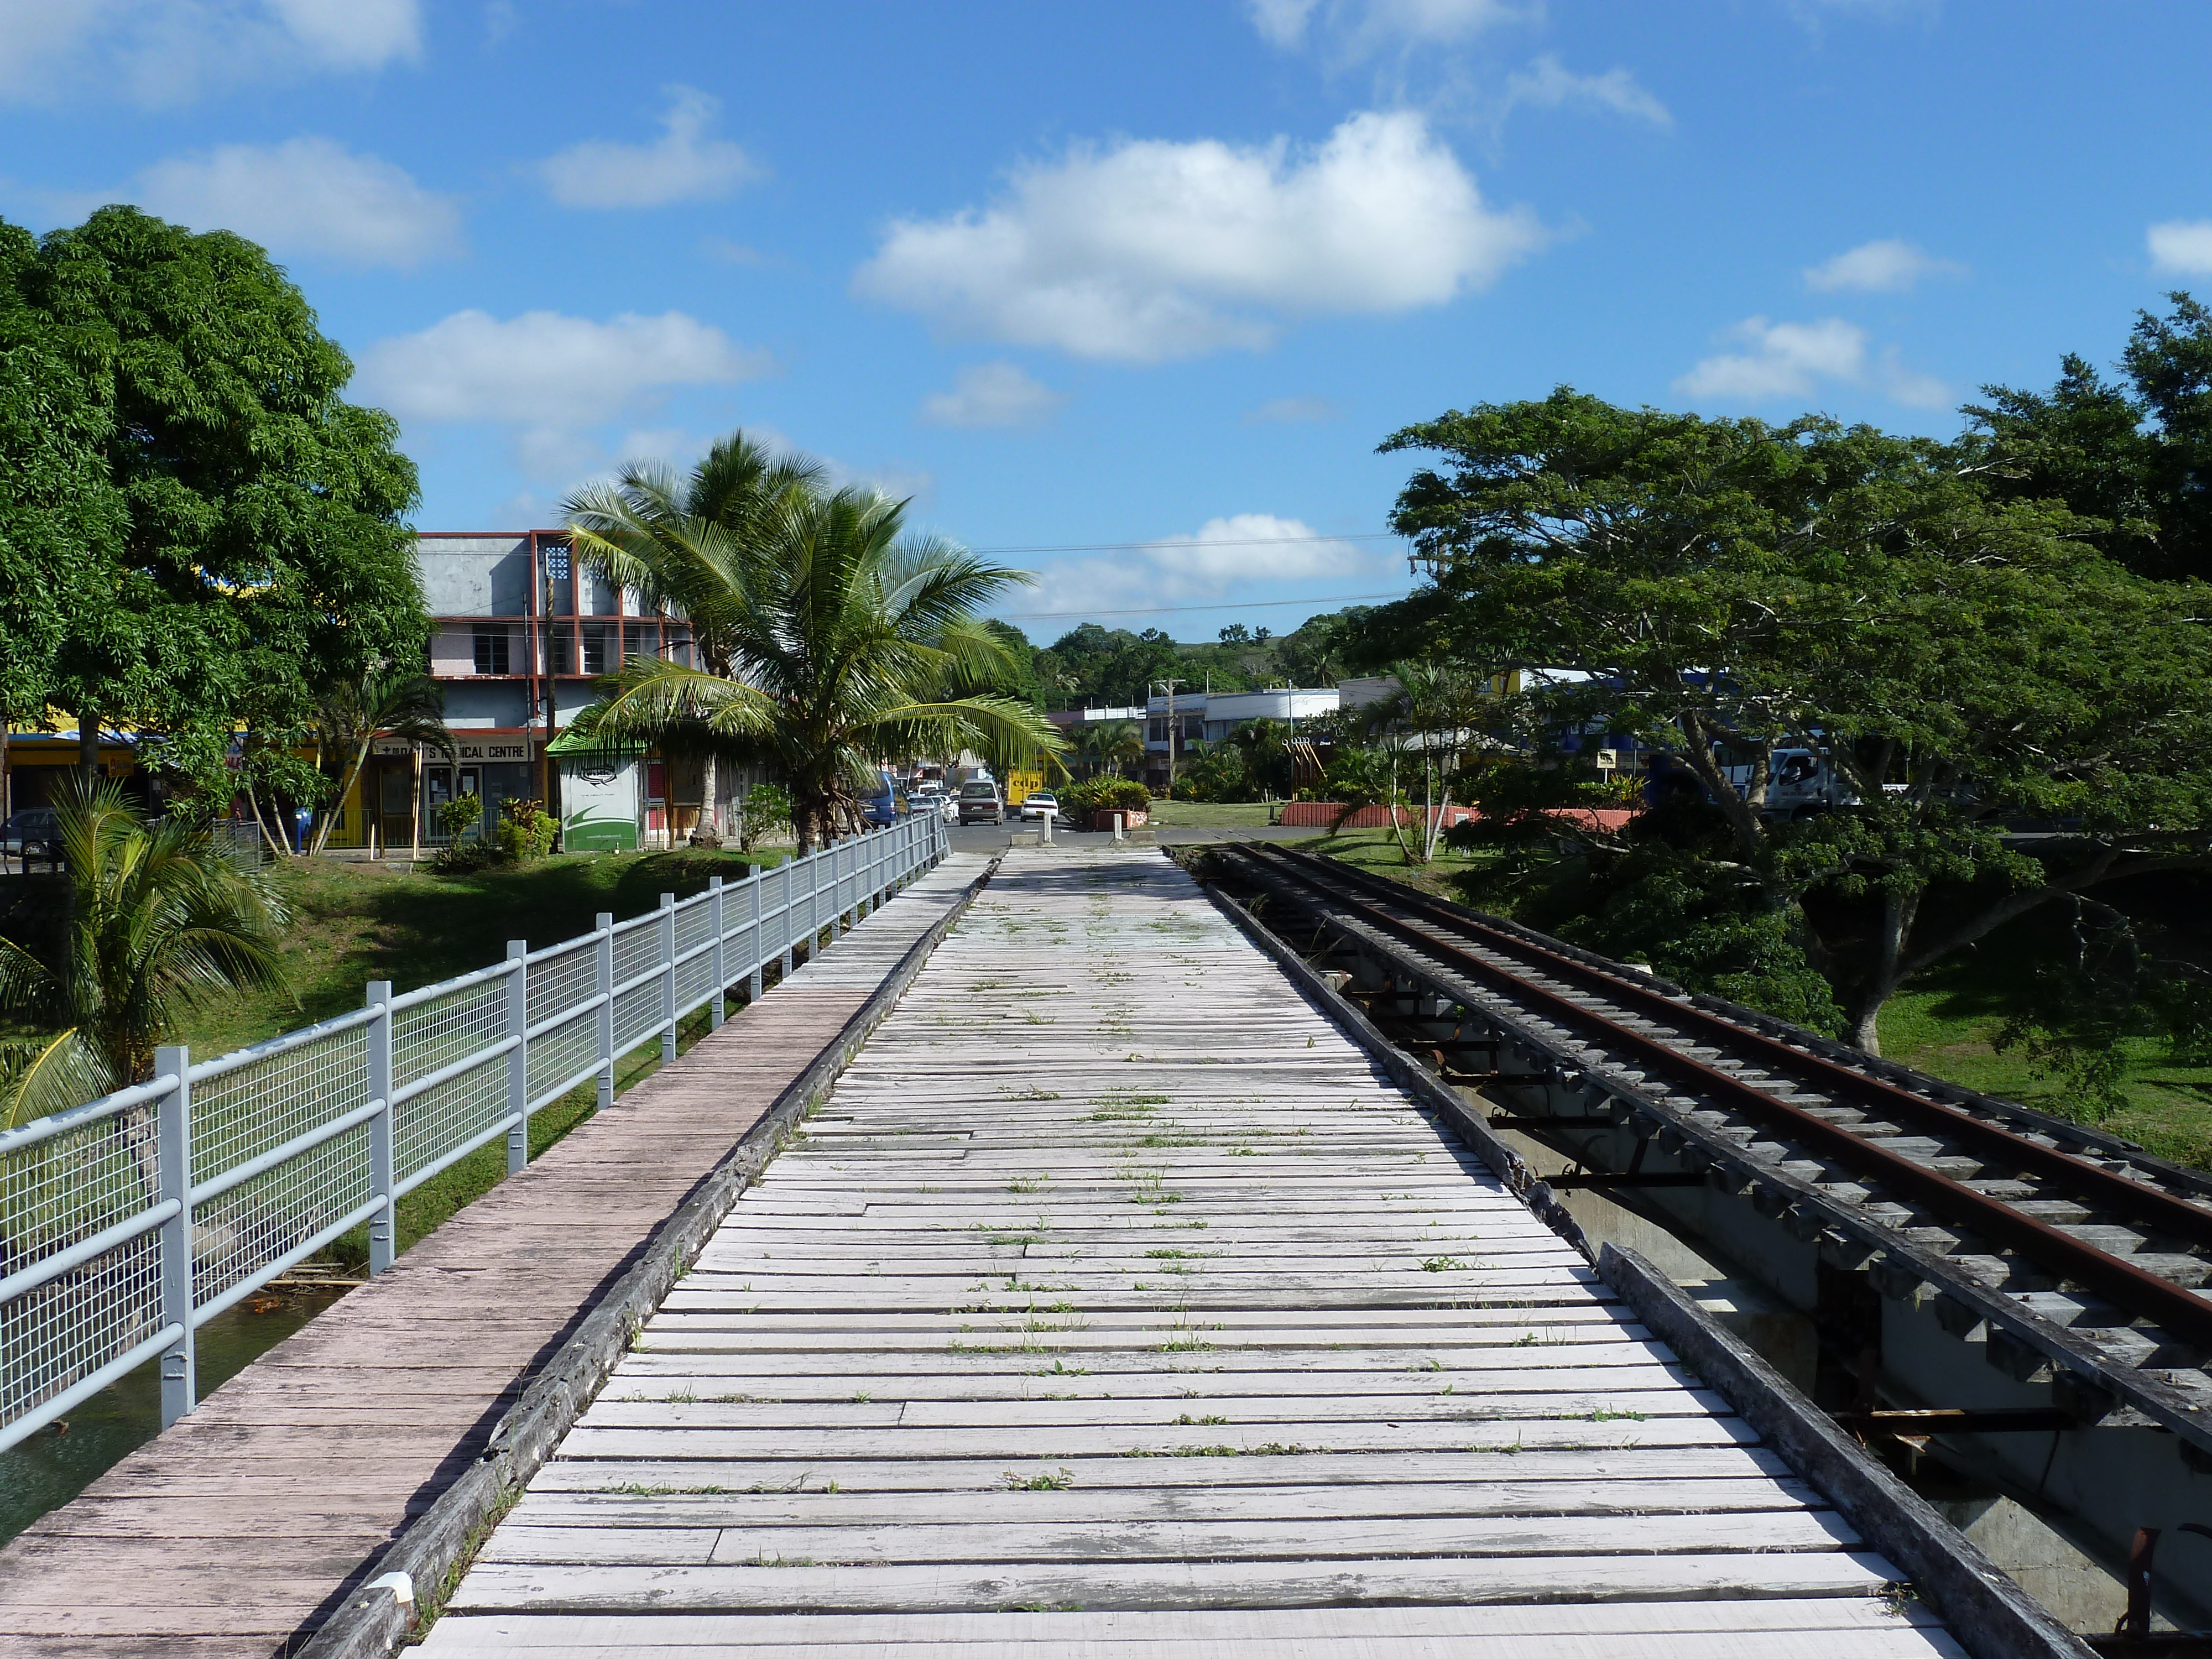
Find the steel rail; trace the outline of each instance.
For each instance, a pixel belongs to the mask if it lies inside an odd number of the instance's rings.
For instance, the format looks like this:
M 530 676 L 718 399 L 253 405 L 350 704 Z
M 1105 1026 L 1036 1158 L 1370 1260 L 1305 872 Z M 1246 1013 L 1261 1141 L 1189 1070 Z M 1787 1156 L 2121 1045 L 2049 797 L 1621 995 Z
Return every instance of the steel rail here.
M 1964 1224 L 1995 1245 L 2012 1249 L 2200 1347 L 2212 1349 L 2212 1303 L 2173 1283 L 1804 1109 L 1790 1104 L 1726 1073 L 1475 955 L 1455 941 L 1388 914 L 1350 881 L 1328 882 L 1282 860 L 1271 848 L 1258 862 L 1273 865 L 1316 894 L 1356 905 L 1358 919 L 1565 1026 L 1579 1030 L 1616 1053 L 1623 1053 L 1832 1162 L 1863 1173 L 1884 1188 Z M 1670 1019 L 1685 1013 L 1680 1005 L 1654 994 Z M 1744 1033 L 1722 1024 L 1732 1042 Z M 1524 952 L 1536 948 L 1515 941 Z
M 1721 1042 L 1737 1056 L 1754 1057 L 1820 1090 L 1901 1123 L 1952 1139 L 1990 1163 L 2051 1181 L 2107 1212 L 2194 1245 L 2212 1248 L 2212 1212 L 2165 1190 L 2128 1177 L 1946 1104 L 1666 995 L 1624 975 L 1613 975 L 1392 884 L 1359 872 L 1345 871 L 1348 883 L 1448 925 L 1508 954 L 1538 963 L 1546 973 Z M 1290 854 L 1301 868 L 1311 869 L 1307 855 Z

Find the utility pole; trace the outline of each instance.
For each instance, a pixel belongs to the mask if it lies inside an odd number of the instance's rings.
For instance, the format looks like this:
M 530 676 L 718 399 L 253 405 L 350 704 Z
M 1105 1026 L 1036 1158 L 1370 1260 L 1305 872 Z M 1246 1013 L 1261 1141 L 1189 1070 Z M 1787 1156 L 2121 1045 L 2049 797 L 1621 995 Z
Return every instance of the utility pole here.
M 1182 682 L 1178 678 L 1164 678 L 1152 683 L 1165 690 L 1168 728 L 1168 788 L 1170 798 L 1175 780 L 1178 738 L 1175 696 L 1176 690 Z

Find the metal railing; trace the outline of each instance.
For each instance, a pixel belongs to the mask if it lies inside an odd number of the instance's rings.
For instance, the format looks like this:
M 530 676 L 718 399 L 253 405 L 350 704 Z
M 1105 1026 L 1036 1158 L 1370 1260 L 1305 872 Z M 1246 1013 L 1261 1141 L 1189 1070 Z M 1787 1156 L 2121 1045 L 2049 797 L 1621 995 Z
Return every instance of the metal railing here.
M 501 963 L 404 994 L 371 981 L 362 1009 L 197 1064 L 184 1046 L 160 1048 L 153 1079 L 0 1134 L 0 1450 L 16 1443 L 142 1364 L 159 1358 L 164 1427 L 195 1406 L 194 1334 L 203 1324 L 312 1253 L 367 1222 L 373 1273 L 393 1263 L 397 1200 L 477 1148 L 504 1136 L 510 1174 L 526 1162 L 530 1115 L 594 1077 L 599 1108 L 613 1101 L 616 1060 L 658 1033 L 663 1062 L 675 1059 L 678 1021 L 705 1006 L 719 1028 L 727 987 L 744 979 L 757 998 L 769 961 L 791 971 L 793 949 L 848 915 L 854 921 L 942 858 L 947 843 L 941 821 L 919 817 L 708 890 L 621 924 L 602 913 L 592 933 L 535 951 L 514 940 Z

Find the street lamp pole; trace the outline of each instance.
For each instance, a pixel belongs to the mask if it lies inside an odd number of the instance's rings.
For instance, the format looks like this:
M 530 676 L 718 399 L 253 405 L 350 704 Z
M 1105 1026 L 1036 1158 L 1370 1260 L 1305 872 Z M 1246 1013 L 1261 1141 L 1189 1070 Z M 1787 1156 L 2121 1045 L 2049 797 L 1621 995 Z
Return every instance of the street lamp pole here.
M 1164 678 L 1152 683 L 1164 690 L 1168 727 L 1168 791 L 1171 799 L 1176 774 L 1178 734 L 1175 696 L 1176 690 L 1182 682 L 1179 678 Z

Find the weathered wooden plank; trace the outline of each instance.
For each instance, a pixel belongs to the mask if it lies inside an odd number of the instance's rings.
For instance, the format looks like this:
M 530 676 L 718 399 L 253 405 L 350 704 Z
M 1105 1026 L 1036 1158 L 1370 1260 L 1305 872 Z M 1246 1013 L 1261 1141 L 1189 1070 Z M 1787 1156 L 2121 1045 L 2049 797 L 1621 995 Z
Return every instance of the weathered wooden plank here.
M 1923 1608 L 1858 1599 L 1687 1600 L 1525 1605 L 1313 1607 L 1290 1612 L 1264 1609 L 862 1615 L 498 1615 L 451 1620 L 434 1631 L 425 1647 L 430 1656 L 512 1655 L 532 1641 L 545 1652 L 649 1652 L 659 1648 L 787 1649 L 793 1652 L 898 1645 L 941 1659 L 957 1644 L 1012 1644 L 1028 1650 L 1095 1644 L 1121 1659 L 1148 1659 L 1142 1650 L 1122 1654 L 1123 1644 L 1269 1643 L 1295 1640 L 1379 1644 L 1362 1652 L 1397 1654 L 1399 1642 L 1480 1640 L 1504 1643 L 1553 1637 L 1601 1642 L 1623 1638 L 1765 1635 L 1771 1652 L 1796 1651 L 1798 1635 L 1878 1637 L 1931 1631 L 1936 1620 Z
M 478 1558 L 488 1563 L 605 1565 L 643 1564 L 747 1565 L 829 1559 L 844 1564 L 989 1563 L 1002 1565 L 1061 1561 L 1363 1562 L 1472 1558 L 1507 1562 L 1518 1558 L 1758 1551 L 1771 1553 L 1853 1549 L 1862 1540 L 1832 1510 L 1797 1508 L 1747 1513 L 1656 1512 L 1633 1519 L 1615 1514 L 1437 1517 L 1130 1520 L 1066 1523 L 980 1521 L 881 1526 L 858 1521 L 844 1526 L 751 1525 L 547 1524 L 518 1512 L 500 1527 Z
M 1608 1556 L 1600 1566 L 1587 1556 L 1455 1563 L 1061 1563 L 1014 1566 L 988 1563 L 872 1566 L 549 1566 L 483 1562 L 466 1577 L 449 1607 L 475 1613 L 522 1609 L 608 1612 L 651 1606 L 665 1611 L 908 1611 L 1074 1606 L 1092 1609 L 1176 1607 L 1257 1607 L 1339 1606 L 1366 1601 L 1468 1605 L 1548 1600 L 1633 1601 L 1654 1596 L 1876 1596 L 1897 1579 L 1893 1568 L 1877 1556 L 1832 1551 L 1771 1554 Z
M 85 1494 L 0 1550 L 0 1653 L 94 1648 L 105 1655 L 191 1653 L 201 1638 L 221 1638 L 224 1653 L 273 1653 L 296 1636 L 404 1522 L 480 1456 L 492 1424 L 577 1314 L 872 994 L 883 976 L 974 878 L 973 866 L 952 865 L 910 888 L 917 902 L 881 911 L 823 961 L 840 963 L 838 984 L 811 965 L 617 1102 L 401 1258 L 393 1272 L 354 1292 L 206 1400 L 200 1410 L 103 1475 Z
M 730 1216 L 483 1553 L 431 1641 L 458 1652 L 711 1645 L 854 1658 L 890 1648 L 1027 1656 L 1449 1652 L 1674 1655 L 1796 1651 L 1948 1653 L 1948 1638 L 1923 1620 L 1890 1618 L 1881 1594 L 1893 1576 L 1476 1160 L 1412 1103 L 1164 863 L 1039 856 L 1010 862 L 789 1152 Z M 1192 1020 L 1192 991 L 1237 1022 Z M 1638 1610 L 1592 1623 L 1590 1603 Z

